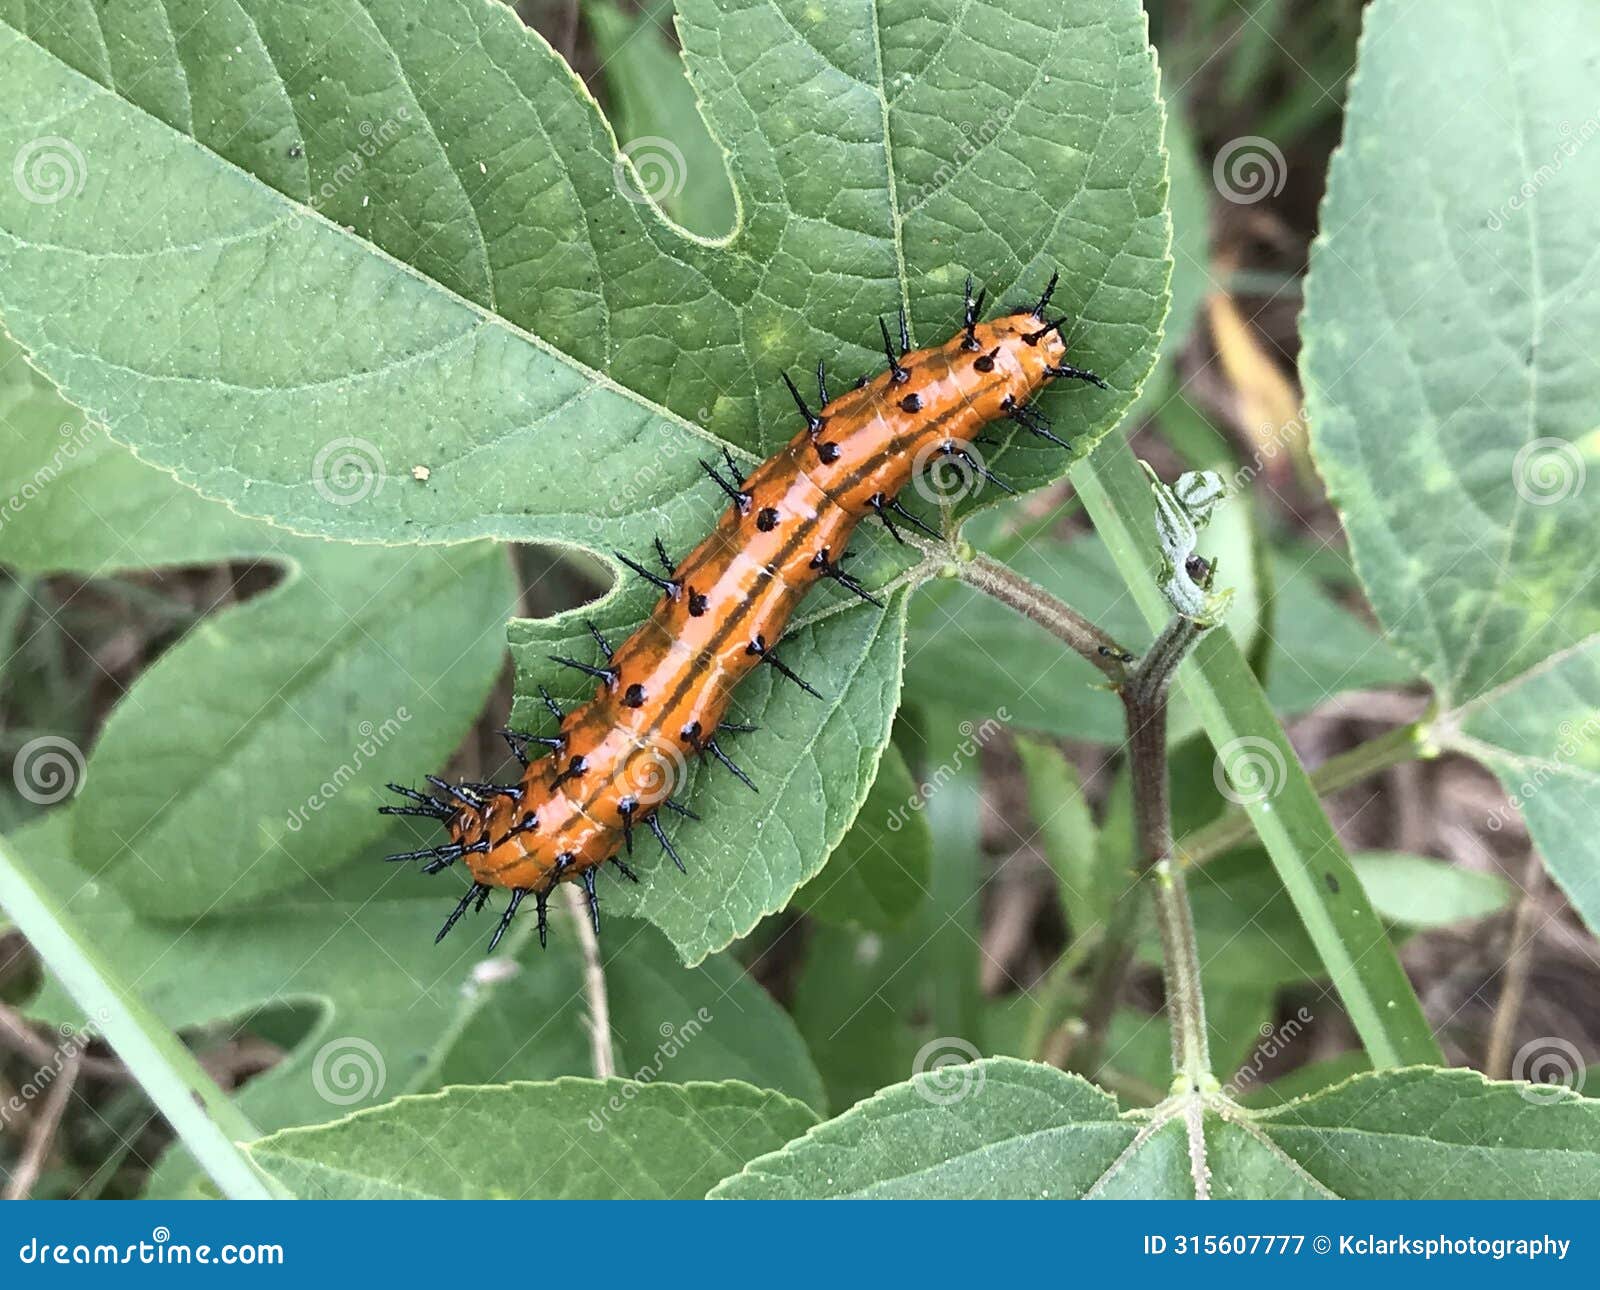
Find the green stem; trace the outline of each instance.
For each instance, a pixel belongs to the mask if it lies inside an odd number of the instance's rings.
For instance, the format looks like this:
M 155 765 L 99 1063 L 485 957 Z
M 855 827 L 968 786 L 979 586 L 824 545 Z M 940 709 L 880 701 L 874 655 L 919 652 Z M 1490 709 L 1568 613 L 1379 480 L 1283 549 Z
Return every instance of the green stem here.
M 1183 1079 L 1189 1091 L 1201 1090 L 1212 1080 L 1197 938 L 1182 871 L 1167 857 L 1155 865 L 1155 905 L 1162 943 L 1164 987 L 1171 1034 L 1174 1072 Z
M 101 960 L 91 941 L 32 875 L 0 841 L 0 903 L 49 968 L 86 1014 L 87 1023 L 104 1037 L 224 1195 L 231 1198 L 270 1199 L 274 1195 L 236 1144 L 260 1137 L 259 1131 L 204 1071 L 183 1043 L 118 979 L 118 974 Z
M 1375 1067 L 1441 1063 L 1443 1058 L 1423 1011 L 1326 815 L 1249 664 L 1226 629 L 1207 633 L 1184 666 L 1183 685 L 1214 746 L 1220 750 L 1243 742 L 1269 751 L 1284 769 L 1277 793 L 1246 804 L 1257 831 Z M 1097 530 L 1147 620 L 1158 628 L 1171 614 L 1152 571 L 1161 567 L 1152 521 L 1153 507 L 1149 483 L 1120 435 L 1111 434 L 1087 461 L 1074 465 L 1074 481 Z

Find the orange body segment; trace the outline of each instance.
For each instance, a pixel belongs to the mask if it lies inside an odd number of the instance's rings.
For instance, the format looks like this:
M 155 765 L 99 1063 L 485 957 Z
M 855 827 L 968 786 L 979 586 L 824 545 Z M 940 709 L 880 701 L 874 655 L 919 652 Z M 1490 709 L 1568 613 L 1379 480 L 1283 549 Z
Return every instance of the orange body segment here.
M 560 882 L 581 880 L 593 901 L 594 871 L 612 859 L 630 874 L 619 855 L 637 830 L 648 827 L 676 860 L 655 816 L 687 782 L 688 761 L 710 748 L 739 680 L 765 659 L 792 676 L 772 655 L 793 612 L 819 577 L 834 576 L 866 595 L 836 568 L 859 521 L 884 510 L 914 475 L 940 454 L 959 455 L 986 425 L 1008 415 L 1053 439 L 1025 414 L 1029 397 L 1056 376 L 1096 377 L 1066 366 L 1059 324 L 1042 325 L 1042 308 L 978 323 L 969 297 L 968 325 L 945 344 L 891 358 L 889 371 L 812 411 L 799 400 L 807 425 L 745 479 L 720 481 L 731 500 L 709 535 L 666 576 L 653 579 L 665 589 L 650 615 L 606 661 L 593 698 L 561 718 L 558 742 L 549 755 L 529 762 L 516 787 L 459 786 L 447 805 L 401 790 L 430 806 L 409 813 L 442 813 L 452 839 L 435 868 L 463 858 L 475 883 L 444 927 L 446 933 L 474 898 L 480 905 L 494 886 L 513 891 L 501 931 L 525 894 L 536 895 L 542 933 L 546 899 Z

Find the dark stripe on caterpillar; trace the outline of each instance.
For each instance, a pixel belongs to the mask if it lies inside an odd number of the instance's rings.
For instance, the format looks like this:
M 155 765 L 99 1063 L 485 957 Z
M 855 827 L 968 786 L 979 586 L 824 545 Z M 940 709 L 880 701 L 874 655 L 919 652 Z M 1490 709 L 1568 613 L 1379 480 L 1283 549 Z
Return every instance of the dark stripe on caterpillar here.
M 876 606 L 881 602 L 840 567 L 850 535 L 862 519 L 875 512 L 897 540 L 903 540 L 890 514 L 937 537 L 938 533 L 896 499 L 920 459 L 931 450 L 954 458 L 1004 488 L 965 447 L 992 421 L 1007 417 L 1035 435 L 1061 445 L 1029 397 L 1050 380 L 1066 377 L 1102 384 L 1097 376 L 1066 364 L 1061 320 L 1043 321 L 1054 277 L 1038 304 L 984 324 L 969 281 L 962 330 L 944 344 L 910 353 L 907 322 L 901 317 L 902 352 L 897 356 L 880 319 L 889 371 L 830 402 L 819 364 L 820 408 L 813 412 L 785 374 L 804 427 L 782 448 L 743 478 L 725 451 L 726 479 L 713 461 L 701 464 L 729 502 L 711 533 L 675 567 L 657 541 L 664 577 L 623 555 L 618 558 L 663 593 L 644 622 L 616 649 L 593 627 L 589 628 L 604 657 L 598 665 L 552 655 L 600 682 L 591 700 L 567 714 L 545 696 L 561 727 L 557 736 L 505 734 L 525 771 L 517 786 L 435 784 L 444 800 L 401 789 L 417 805 L 400 809 L 441 819 L 451 837 L 447 845 L 399 857 L 426 859 L 429 873 L 463 860 L 475 881 L 445 922 L 441 938 L 474 902 L 480 910 L 494 886 L 508 887 L 513 895 L 490 943 L 493 949 L 525 895 L 535 895 L 542 943 L 549 895 L 561 882 L 580 881 L 598 928 L 595 871 L 608 861 L 637 882 L 620 853 L 632 853 L 636 829 L 646 828 L 680 869 L 685 864 L 656 815 L 662 806 L 692 820 L 699 817 L 672 793 L 680 787 L 689 754 L 713 757 L 753 790 L 760 790 L 717 742 L 734 686 L 761 663 L 820 697 L 776 652 L 785 626 L 811 585 L 827 577 Z M 549 756 L 530 761 L 527 745 L 549 747 Z

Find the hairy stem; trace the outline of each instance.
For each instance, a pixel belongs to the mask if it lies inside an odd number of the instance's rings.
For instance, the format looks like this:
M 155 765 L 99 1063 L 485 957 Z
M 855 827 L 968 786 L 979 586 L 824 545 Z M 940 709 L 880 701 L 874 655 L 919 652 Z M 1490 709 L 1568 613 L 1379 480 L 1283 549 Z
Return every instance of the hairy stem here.
M 1139 875 L 1153 874 L 1153 900 L 1162 947 L 1164 987 L 1171 1034 L 1174 1072 L 1197 1090 L 1211 1075 L 1198 949 L 1183 874 L 1172 862 L 1173 846 L 1167 754 L 1167 695 L 1179 663 L 1207 626 L 1180 614 L 1173 618 L 1121 691 L 1127 725 Z
M 1511 1078 L 1512 1044 L 1531 973 L 1534 932 L 1533 922 L 1538 909 L 1544 863 L 1536 852 L 1530 850 L 1522 877 L 1523 894 L 1516 907 L 1508 937 L 1508 949 L 1503 985 L 1497 1001 L 1483 1069 L 1488 1078 L 1499 1080 Z
M 578 939 L 584 967 L 583 988 L 588 1009 L 593 1073 L 596 1079 L 606 1079 L 617 1075 L 609 1016 L 608 989 L 599 949 L 598 938 L 591 923 L 585 896 L 575 884 L 565 883 L 562 888 L 567 907 Z
M 1114 686 L 1120 686 L 1127 677 L 1127 664 L 1133 657 L 1111 637 L 1071 607 L 991 556 L 979 552 L 957 563 L 957 575 L 963 581 L 1014 609 L 1056 636 L 1099 669 Z

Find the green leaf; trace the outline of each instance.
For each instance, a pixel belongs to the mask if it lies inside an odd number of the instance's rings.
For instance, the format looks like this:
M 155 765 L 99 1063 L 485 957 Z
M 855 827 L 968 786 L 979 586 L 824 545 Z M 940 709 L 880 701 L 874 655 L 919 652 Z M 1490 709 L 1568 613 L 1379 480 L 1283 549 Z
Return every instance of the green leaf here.
M 582 9 L 600 61 L 600 75 L 609 93 L 609 116 L 624 151 L 647 176 L 664 176 L 653 187 L 670 217 L 691 231 L 707 237 L 724 235 L 735 224 L 736 208 L 722 153 L 702 123 L 695 97 L 672 43 L 651 13 L 627 14 L 609 0 L 592 0 Z
M 1353 1076 L 1371 1071 L 1371 1063 L 1363 1051 L 1356 1050 L 1300 1066 L 1265 1084 L 1258 1084 L 1254 1078 L 1246 1078 L 1243 1072 L 1236 1074 L 1230 1081 L 1231 1094 L 1247 1106 L 1255 1108 L 1272 1108 L 1342 1083 Z
M 484 535 L 642 551 L 656 534 L 681 549 L 704 533 L 721 500 L 698 467 L 719 445 L 758 458 L 794 425 L 777 373 L 824 356 L 847 373 L 876 367 L 873 317 L 904 301 L 919 339 L 949 335 L 968 271 L 1000 297 L 1064 270 L 1055 303 L 1076 322 L 1073 355 L 1113 386 L 1050 393 L 1044 400 L 1080 452 L 1117 421 L 1154 361 L 1170 272 L 1160 105 L 1140 7 L 1132 0 L 969 11 L 944 0 L 931 45 L 928 10 L 831 16 L 812 6 L 693 0 L 679 7 L 686 59 L 711 131 L 728 152 L 742 218 L 724 243 L 684 237 L 640 197 L 647 172 L 618 159 L 610 130 L 570 70 L 505 8 L 473 0 L 421 0 L 404 6 L 321 0 L 296 8 L 251 0 L 198 15 L 173 45 L 130 23 L 92 46 L 23 5 L 0 17 L 0 69 L 18 105 L 0 126 L 0 154 L 24 157 L 28 184 L 0 188 L 0 314 L 46 373 L 144 457 L 235 507 L 310 533 L 437 543 Z M 784 643 L 791 662 L 831 681 L 835 703 L 802 716 L 795 699 L 749 695 L 769 726 L 748 756 L 778 786 L 751 817 L 722 787 L 690 834 L 702 858 L 689 882 L 618 894 L 617 905 L 655 920 L 690 961 L 726 944 L 816 874 L 867 794 L 897 694 L 903 606 L 884 617 L 858 605 Z M 1063 454 L 1008 432 L 987 459 L 1022 488 L 1059 476 Z M 875 586 L 898 561 L 878 539 Z M 42 191 L 59 161 L 69 173 L 63 191 Z M 206 193 L 167 214 L 171 191 Z
M 713 1198 L 743 1199 L 852 1198 L 1074 1198 L 1081 1197 L 1135 1139 L 1136 1126 L 1119 1117 L 1115 1100 L 1079 1077 L 1007 1057 L 927 1071 L 880 1093 L 773 1154 L 756 1159 L 712 1190 Z
M 1185 120 L 1182 104 L 1169 97 L 1167 107 L 1165 141 L 1169 156 L 1169 202 L 1173 229 L 1171 294 L 1172 305 L 1166 321 L 1161 347 L 1162 358 L 1169 361 L 1185 346 L 1196 323 L 1206 295 L 1210 288 L 1210 211 L 1211 187 L 1209 177 L 1202 169 L 1193 135 Z
M 70 903 L 38 878 L 22 855 L 44 840 L 52 825 L 46 823 L 21 832 L 14 840 L 0 840 L 0 908 L 11 917 L 71 999 L 63 999 L 63 1034 L 84 1032 L 105 1038 L 224 1194 L 236 1198 L 267 1198 L 271 1194 L 234 1143 L 254 1134 L 252 1123 L 234 1107 L 173 1033 L 156 1018 L 126 979 L 104 956 L 101 940 L 69 908 Z
M 1061 904 L 1075 938 L 1104 922 L 1126 877 L 1120 870 L 1109 872 L 1107 862 L 1113 857 L 1100 855 L 1095 824 L 1075 769 L 1057 747 L 1020 736 L 1015 742 L 1026 783 L 1031 814 L 1038 831 L 1038 842 L 1056 877 Z
M 1330 1191 L 1345 1198 L 1466 1199 L 1590 1199 L 1600 1192 L 1600 1103 L 1555 1086 L 1491 1082 L 1472 1071 L 1417 1068 L 1358 1076 L 1328 1091 L 1258 1115 L 1255 1123 L 1278 1150 Z
M 698 1199 L 727 1172 L 816 1122 L 803 1103 L 740 1083 L 643 1084 L 566 1078 L 551 1082 L 452 1088 L 433 1095 L 405 1097 L 325 1127 L 288 1130 L 248 1145 L 251 1158 L 296 1197 L 322 1199 Z
M 914 1021 L 922 1002 L 919 950 L 927 937 L 924 928 L 931 907 L 926 904 L 908 929 L 896 934 L 860 933 L 829 925 L 819 926 L 807 943 L 807 957 L 795 988 L 791 1011 L 825 1083 L 830 1107 L 837 1110 L 850 1106 L 911 1072 L 924 1032 Z
M 995 1058 L 923 1074 L 878 1095 L 771 1154 L 756 1159 L 714 1189 L 711 1196 L 731 1198 L 1192 1198 L 1198 1193 L 1220 1198 L 1583 1198 L 1600 1190 L 1600 1104 L 1560 1089 L 1491 1082 L 1471 1071 L 1416 1068 L 1360 1076 L 1330 1091 L 1261 1113 L 1247 1111 L 1218 1094 L 1175 1096 L 1152 1110 L 1119 1114 L 1114 1100 L 1074 1075 L 1008 1058 Z
M 659 926 L 690 966 L 748 932 L 765 915 L 784 908 L 795 891 L 816 875 L 846 832 L 872 785 L 898 702 L 906 593 L 897 592 L 882 610 L 862 605 L 867 612 L 817 610 L 785 631 L 782 654 L 786 664 L 822 691 L 820 701 L 768 668 L 754 673 L 739 686 L 731 719 L 757 725 L 756 733 L 726 736 L 718 742 L 760 790 L 754 793 L 710 757 L 675 768 L 677 798 L 692 801 L 700 820 L 667 819 L 666 830 L 689 872 L 681 875 L 648 834 L 641 834 L 640 884 L 613 884 L 608 901 L 617 911 Z M 536 730 L 549 721 L 541 699 L 527 697 L 541 679 L 552 679 L 562 700 L 587 700 L 594 685 L 571 671 L 550 678 L 548 654 L 582 657 L 594 648 L 585 623 L 592 621 L 619 636 L 637 623 L 638 594 L 623 592 L 579 613 L 546 620 L 513 620 L 510 630 L 519 693 L 512 720 L 519 729 Z
M 713 956 L 694 968 L 684 968 L 661 933 L 640 922 L 607 916 L 600 944 L 618 1069 L 641 1081 L 740 1080 L 785 1094 L 819 1109 L 826 1106 L 821 1079 L 792 1020 L 738 964 L 727 956 Z M 590 1070 L 589 1016 L 576 940 L 562 928 L 546 951 L 530 940 L 517 958 L 522 970 L 513 986 L 498 991 L 492 1008 L 477 1009 L 442 1063 L 436 1082 L 443 1085 L 541 1079 Z
M 285 584 L 239 608 L 211 616 L 142 675 L 106 724 L 82 784 L 76 822 L 89 838 L 99 871 L 137 907 L 165 917 L 241 905 L 338 863 L 384 833 L 375 807 L 387 779 L 410 780 L 453 750 L 500 668 L 499 624 L 513 598 L 504 555 L 487 542 L 432 552 L 353 547 L 295 537 L 204 500 L 87 425 L 8 345 L 0 344 L 0 426 L 37 487 L 0 527 L 0 554 L 32 567 L 100 573 L 117 567 L 260 555 L 286 566 Z M 483 624 L 468 636 L 459 622 Z
M 1350 859 L 1376 912 L 1393 923 L 1413 928 L 1435 928 L 1500 912 L 1510 905 L 1513 893 L 1507 881 L 1496 873 L 1466 870 L 1434 857 L 1377 851 L 1355 854 Z
M 432 938 L 453 901 L 454 885 L 390 865 L 375 875 L 372 860 L 363 860 L 301 883 L 258 908 L 175 923 L 137 915 L 89 866 L 71 857 L 67 816 L 58 813 L 27 834 L 29 870 L 69 907 L 117 980 L 136 990 L 165 1025 L 176 1031 L 249 1016 L 268 1006 L 309 1005 L 316 1015 L 309 1030 L 283 1061 L 246 1084 L 235 1100 L 241 1111 L 263 1130 L 327 1119 L 401 1091 L 427 1086 L 461 1026 L 502 989 L 494 975 L 478 978 L 484 934 L 481 924 L 441 947 Z M 28 1013 L 52 1024 L 74 1019 L 73 1003 L 49 977 Z M 186 1166 L 174 1165 L 157 1176 L 175 1192 L 186 1177 Z M 508 934 L 512 947 L 531 934 L 531 925 Z
M 921 808 L 921 795 L 900 752 L 891 742 L 886 750 L 868 795 L 845 838 L 833 852 L 824 870 L 796 893 L 793 904 L 830 922 L 872 930 L 888 931 L 903 924 L 921 905 L 929 886 L 932 842 Z
M 0 559 L 20 570 L 75 571 L 93 576 L 117 569 L 248 555 L 264 550 L 261 526 L 176 484 L 171 477 L 142 463 L 58 395 L 53 386 L 29 366 L 17 346 L 0 331 L 0 457 L 6 464 L 0 499 Z
M 1375 1065 L 1398 1065 L 1439 1059 L 1439 1050 L 1416 996 L 1359 885 L 1317 797 L 1241 652 L 1227 631 L 1209 631 L 1180 669 L 1179 680 L 1222 758 L 1216 773 L 1221 775 L 1242 756 L 1265 760 L 1268 792 L 1247 794 L 1246 807 L 1284 886 Z M 1150 625 L 1164 624 L 1170 614 L 1152 575 L 1159 566 L 1149 485 L 1125 443 L 1112 439 L 1074 476 L 1089 512 Z
M 661 530 L 703 531 L 714 502 L 695 461 L 720 440 L 747 452 L 786 436 L 794 416 L 775 374 L 826 355 L 849 373 L 876 365 L 873 317 L 906 301 L 920 339 L 949 334 L 967 271 L 1001 295 L 1065 269 L 1056 304 L 1074 320 L 1074 356 L 1114 386 L 1050 396 L 1064 435 L 1086 446 L 1113 424 L 1153 362 L 1169 275 L 1160 107 L 1142 11 L 1133 0 L 1070 0 L 1041 15 L 1034 6 L 836 15 L 798 4 L 684 0 L 678 17 L 686 58 L 710 128 L 727 151 L 742 218 L 724 243 L 683 237 L 646 200 L 655 172 L 618 160 L 612 133 L 570 69 L 505 7 L 474 0 L 316 0 L 302 7 L 247 0 L 191 15 L 178 41 L 161 22 L 111 24 L 102 32 L 11 3 L 0 18 L 0 72 L 12 94 L 0 141 L 27 181 L 0 190 L 0 314 L 44 370 L 118 437 L 206 493 L 303 531 L 417 542 L 495 536 L 642 546 Z M 994 449 L 1013 482 L 1033 486 L 1060 473 L 1061 454 L 1021 444 Z M 206 194 L 173 207 L 172 192 Z
M 1532 6 L 1493 0 L 1430 8 L 1384 0 L 1368 8 L 1342 149 L 1333 162 L 1307 285 L 1301 365 L 1317 458 L 1345 523 L 1362 580 L 1384 628 L 1436 688 L 1442 710 L 1437 741 L 1485 759 L 1513 794 L 1533 771 L 1549 778 L 1528 801 L 1529 825 L 1554 877 L 1592 928 L 1600 928 L 1600 880 L 1592 850 L 1594 741 L 1584 734 L 1562 755 L 1563 730 L 1591 730 L 1600 717 L 1590 653 L 1600 622 L 1595 532 L 1600 522 L 1600 493 L 1584 483 L 1600 451 L 1594 411 L 1600 387 L 1589 338 L 1600 324 L 1589 251 L 1600 236 L 1600 154 L 1571 135 L 1572 123 L 1590 117 L 1600 34 L 1575 0 Z M 1428 138 L 1430 163 L 1417 167 L 1411 144 Z M 1458 107 L 1441 115 L 1441 94 Z
M 79 854 L 97 855 L 97 869 L 135 908 L 156 916 L 185 917 L 251 904 L 376 844 L 387 826 L 377 812 L 387 781 L 409 782 L 446 758 L 474 719 L 501 665 L 500 625 L 515 596 L 504 552 L 488 542 L 435 550 L 347 546 L 286 536 L 275 554 L 291 564 L 283 585 L 237 608 L 210 617 L 145 671 L 106 723 L 90 762 L 74 820 Z
M 1405 685 L 1415 679 L 1416 671 L 1385 640 L 1329 594 L 1306 564 L 1279 554 L 1271 563 L 1273 584 L 1267 608 L 1271 644 L 1265 662 L 1265 685 L 1271 705 L 1281 714 L 1294 715 L 1310 711 L 1345 691 Z
M 1497 806 L 1484 821 L 1490 831 L 1500 832 L 1510 820 L 1510 809 L 1522 812 L 1549 872 L 1592 930 L 1600 930 L 1600 865 L 1595 861 L 1596 789 L 1600 777 L 1600 643 L 1591 642 L 1562 654 L 1442 716 L 1428 732 L 1439 745 L 1474 757 L 1495 772 L 1510 799 L 1508 807 Z
M 456 885 L 391 866 L 375 876 L 369 859 L 302 883 L 259 909 L 173 924 L 139 916 L 69 857 L 64 815 L 25 833 L 30 871 L 43 876 L 106 960 L 108 975 L 137 989 L 164 1025 L 179 1031 L 255 1014 L 267 1006 L 310 1006 L 314 1020 L 281 1062 L 249 1082 L 236 1099 L 241 1111 L 265 1130 L 322 1121 L 402 1092 L 432 1090 L 447 1082 L 587 1074 L 591 1059 L 577 945 L 561 908 L 553 913 L 549 952 L 538 951 L 531 925 L 514 924 L 496 960 L 481 958 L 492 910 L 438 947 L 432 938 L 455 899 Z M 657 932 L 611 919 L 602 943 L 617 1056 L 622 1069 L 637 1073 L 657 1067 L 670 1078 L 760 1078 L 795 1097 L 821 1105 L 821 1083 L 791 1022 L 734 963 L 719 957 L 691 971 L 681 968 Z M 49 978 L 28 1013 L 52 1024 L 74 1021 L 82 1014 L 53 978 Z M 156 1193 L 182 1192 L 193 1166 L 170 1158 L 157 1171 Z
M 1308 284 L 1302 364 L 1317 456 L 1350 533 L 1358 570 L 1391 637 L 1417 660 L 1447 706 L 1466 702 L 1600 630 L 1599 557 L 1590 539 L 1600 521 L 1600 495 L 1582 486 L 1586 464 L 1600 457 L 1594 414 L 1600 383 L 1585 336 L 1600 325 L 1600 300 L 1582 287 L 1600 227 L 1600 156 L 1564 141 L 1572 115 L 1592 108 L 1592 60 L 1600 55 L 1600 33 L 1572 0 L 1530 7 L 1507 0 L 1473 0 L 1439 9 L 1384 0 L 1368 9 L 1342 149 L 1333 162 Z M 1426 129 L 1431 163 L 1420 169 L 1403 153 Z M 1441 93 L 1459 108 L 1441 115 Z

